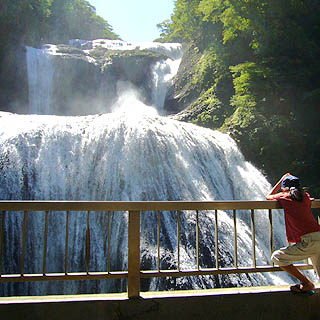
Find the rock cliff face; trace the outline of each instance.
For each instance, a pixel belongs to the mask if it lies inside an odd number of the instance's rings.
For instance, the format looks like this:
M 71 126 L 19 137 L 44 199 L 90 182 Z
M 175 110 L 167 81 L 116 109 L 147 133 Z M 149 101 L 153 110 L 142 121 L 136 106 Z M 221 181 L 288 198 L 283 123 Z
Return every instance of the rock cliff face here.
M 26 51 L 24 46 L 19 45 L 11 46 L 12 47 L 7 46 L 6 51 L 6 56 L 1 57 L 0 68 L 0 110 L 4 111 L 8 111 L 18 113 L 23 113 L 28 102 L 27 68 L 26 64 L 25 53 Z
M 185 50 L 182 58 L 178 72 L 173 81 L 173 85 L 169 89 L 166 98 L 165 103 L 165 107 L 169 114 L 175 114 L 185 109 L 193 102 L 198 98 L 201 92 L 201 87 L 199 84 L 195 84 L 192 80 L 194 76 L 195 72 L 195 68 L 202 55 L 195 46 L 189 45 Z M 181 116 L 181 120 L 187 120 L 187 118 Z
M 99 93 L 99 85 L 103 79 L 99 65 L 91 62 L 90 61 L 82 50 L 75 50 L 74 48 L 66 46 L 57 46 L 57 55 L 52 56 L 53 62 L 53 82 L 52 86 L 53 90 L 52 97 L 54 106 L 55 114 L 61 115 L 66 114 L 70 115 L 77 114 L 83 114 L 85 109 L 88 105 L 89 101 L 96 98 Z
M 144 99 L 143 103 L 152 104 L 152 90 L 150 86 L 152 74 L 152 65 L 159 61 L 170 58 L 164 53 L 159 53 L 148 50 L 122 50 L 113 50 L 97 45 L 93 47 L 64 45 L 45 45 L 42 50 L 50 53 L 50 67 L 49 71 L 47 63 L 39 60 L 44 58 L 37 51 L 32 58 L 33 70 L 38 68 L 38 75 L 28 75 L 27 68 L 27 50 L 23 47 L 12 49 L 1 68 L 0 87 L 0 110 L 18 113 L 29 113 L 30 95 L 28 91 L 28 80 L 30 84 L 30 77 L 38 77 L 32 80 L 42 83 L 44 78 L 50 78 L 50 93 L 46 92 L 45 83 L 37 94 L 50 95 L 51 102 L 57 115 L 81 115 L 88 114 L 88 105 L 95 105 L 94 109 L 89 110 L 90 113 L 108 112 L 110 107 L 114 104 L 121 83 L 134 87 Z M 29 48 L 31 55 L 33 48 Z
M 101 46 L 96 46 L 90 50 L 77 48 L 73 46 L 61 45 L 54 46 L 48 45 L 46 49 L 50 54 L 47 59 L 50 59 L 50 69 L 52 81 L 50 85 L 51 91 L 51 103 L 56 115 L 81 115 L 92 114 L 102 112 L 109 112 L 116 99 L 121 88 L 121 83 L 125 83 L 126 88 L 130 86 L 134 87 L 139 93 L 141 97 L 145 97 L 143 102 L 147 104 L 151 104 L 152 94 L 152 89 L 150 86 L 152 74 L 152 65 L 161 60 L 169 58 L 165 55 L 145 50 L 110 50 Z M 38 70 L 38 74 L 42 74 L 46 70 Z M 36 57 L 31 59 L 38 59 L 37 55 Z M 47 77 L 44 73 L 43 78 Z

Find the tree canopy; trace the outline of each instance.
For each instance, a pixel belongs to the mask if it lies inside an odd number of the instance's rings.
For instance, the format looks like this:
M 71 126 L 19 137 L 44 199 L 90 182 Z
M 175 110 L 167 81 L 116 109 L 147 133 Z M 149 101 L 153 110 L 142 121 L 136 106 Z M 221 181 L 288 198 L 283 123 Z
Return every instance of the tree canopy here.
M 94 7 L 87 0 L 2 0 L 0 4 L 0 39 L 2 44 L 10 44 L 20 42 L 26 45 L 37 45 L 44 42 L 63 42 L 69 39 L 76 38 L 90 40 L 96 38 L 118 39 L 119 37 L 113 31 L 111 26 L 101 17 L 97 15 Z

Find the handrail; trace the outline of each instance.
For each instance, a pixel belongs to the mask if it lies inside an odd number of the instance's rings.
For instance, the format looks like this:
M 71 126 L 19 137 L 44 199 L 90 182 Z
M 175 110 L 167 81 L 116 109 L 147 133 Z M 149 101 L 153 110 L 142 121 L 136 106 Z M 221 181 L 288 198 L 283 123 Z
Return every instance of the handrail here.
M 266 265 L 262 266 L 256 266 L 255 214 L 255 210 L 265 209 L 269 211 L 270 231 L 270 246 L 273 251 L 273 233 L 272 210 L 281 208 L 277 201 L 239 201 L 235 200 L 229 201 L 132 201 L 128 202 L 122 201 L 11 201 L 1 200 L 0 205 L 1 218 L 0 241 L 0 282 L 33 281 L 91 279 L 107 279 L 111 278 L 128 279 L 128 297 L 135 297 L 140 295 L 140 279 L 153 277 L 213 275 L 220 274 L 243 273 L 281 271 L 279 267 Z M 234 228 L 234 246 L 235 250 L 234 267 L 222 268 L 218 267 L 218 245 L 216 247 L 216 268 L 200 268 L 199 259 L 199 211 L 215 211 L 216 244 L 218 244 L 218 230 L 217 217 L 218 210 L 229 210 L 233 212 Z M 27 228 L 27 216 L 30 211 L 45 211 L 44 240 L 43 267 L 43 274 L 24 274 L 25 236 Z M 53 211 L 59 215 L 60 211 L 66 213 L 66 236 L 65 273 L 46 273 L 46 251 L 48 244 L 47 238 L 48 228 L 48 211 Z M 12 211 L 22 211 L 24 216 L 22 230 L 22 247 L 20 261 L 20 274 L 2 274 L 3 253 L 4 221 Z M 72 273 L 68 272 L 68 220 L 70 211 L 82 211 L 87 214 L 86 249 L 86 264 L 84 272 Z M 106 272 L 91 272 L 89 268 L 90 248 L 90 211 L 99 211 L 108 212 L 108 249 L 107 258 L 108 264 Z M 129 212 L 128 235 L 128 271 L 110 271 L 110 211 L 117 212 Z M 158 213 L 158 226 L 157 239 L 158 247 L 157 270 L 140 270 L 140 215 L 141 211 L 153 211 Z M 178 265 L 177 270 L 160 270 L 160 211 L 177 211 L 177 235 Z M 181 270 L 180 263 L 180 215 L 182 211 L 196 211 L 196 252 L 197 268 L 193 270 Z M 253 267 L 238 267 L 237 238 L 237 210 L 250 210 L 251 216 L 252 245 Z M 320 199 L 312 201 L 312 208 L 320 209 Z M 299 265 L 300 269 L 308 269 L 313 267 L 307 264 Z
M 74 211 L 101 211 L 105 210 L 120 211 L 132 211 L 136 210 L 143 211 L 158 210 L 162 211 L 173 210 L 230 210 L 234 209 L 238 210 L 253 209 L 282 209 L 278 201 L 239 200 L 219 201 L 36 201 L 30 200 L 26 201 L 14 200 L 10 201 L 6 200 L 0 200 L 0 211 L 6 211 L 10 210 L 15 211 L 38 211 L 67 211 L 65 210 Z M 320 208 L 320 199 L 315 199 L 312 203 L 312 208 Z

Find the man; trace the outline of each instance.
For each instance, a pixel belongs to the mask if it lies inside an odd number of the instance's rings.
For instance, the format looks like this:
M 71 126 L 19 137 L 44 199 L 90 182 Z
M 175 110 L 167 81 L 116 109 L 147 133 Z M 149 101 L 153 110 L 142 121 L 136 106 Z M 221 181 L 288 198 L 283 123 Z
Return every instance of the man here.
M 312 264 L 320 277 L 320 228 L 312 214 L 311 207 L 311 203 L 312 199 L 309 194 L 301 189 L 299 179 L 287 172 L 276 184 L 267 196 L 267 200 L 278 200 L 284 210 L 287 241 L 294 244 L 276 251 L 272 254 L 271 261 L 280 266 L 280 268 L 302 282 L 290 287 L 291 291 L 301 293 L 313 294 L 315 286 L 311 280 L 301 272 L 298 268 L 293 265 L 294 262 L 301 261 L 311 257 Z M 282 191 L 278 192 L 281 186 Z

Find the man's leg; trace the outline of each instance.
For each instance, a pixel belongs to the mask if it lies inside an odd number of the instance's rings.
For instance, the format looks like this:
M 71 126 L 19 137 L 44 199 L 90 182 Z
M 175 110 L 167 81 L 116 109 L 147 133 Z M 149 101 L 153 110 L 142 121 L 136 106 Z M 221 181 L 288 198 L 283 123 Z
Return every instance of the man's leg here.
M 300 290 L 306 291 L 313 290 L 315 287 L 312 281 L 300 271 L 297 267 L 293 265 L 294 262 L 301 261 L 306 259 L 311 256 L 308 252 L 304 252 L 305 250 L 304 245 L 298 243 L 293 245 L 280 249 L 276 251 L 272 254 L 271 261 L 275 264 L 279 265 L 280 268 L 299 280 L 300 280 L 301 284 L 296 284 L 298 285 L 291 286 L 291 289 L 297 291 L 302 291 Z
M 320 254 L 316 255 L 315 255 L 311 257 L 312 264 L 317 273 L 318 277 L 318 282 L 320 278 Z
M 300 286 L 300 289 L 304 291 L 313 290 L 315 287 L 312 281 L 301 272 L 298 268 L 293 265 L 289 265 L 287 266 L 280 266 L 280 268 L 299 280 L 301 281 L 302 286 Z

